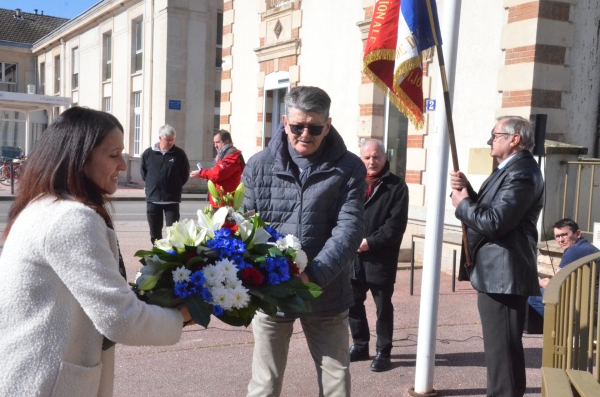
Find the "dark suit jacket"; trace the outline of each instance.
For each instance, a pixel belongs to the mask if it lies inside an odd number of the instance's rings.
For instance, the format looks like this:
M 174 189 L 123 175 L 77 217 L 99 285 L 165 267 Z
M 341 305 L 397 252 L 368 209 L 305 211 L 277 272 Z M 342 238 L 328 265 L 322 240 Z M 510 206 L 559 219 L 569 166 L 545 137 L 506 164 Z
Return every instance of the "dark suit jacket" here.
M 503 169 L 496 170 L 484 183 L 478 194 L 469 186 L 469 198 L 462 200 L 456 209 L 455 215 L 467 226 L 469 249 L 473 263 L 466 271 L 473 287 L 478 291 L 487 293 L 512 294 L 528 296 L 540 294 L 537 273 L 537 221 L 543 205 L 544 183 L 539 167 L 530 152 L 522 151 L 517 153 Z M 461 273 L 459 279 L 465 279 L 465 270 L 461 265 Z M 465 263 L 463 251 L 461 263 Z
M 364 234 L 370 249 L 365 252 L 355 254 L 352 278 L 365 282 L 381 285 L 395 284 L 399 252 L 402 239 L 407 226 L 409 201 L 408 188 L 403 179 L 388 171 L 384 174 L 371 195 L 365 203 L 365 230 Z

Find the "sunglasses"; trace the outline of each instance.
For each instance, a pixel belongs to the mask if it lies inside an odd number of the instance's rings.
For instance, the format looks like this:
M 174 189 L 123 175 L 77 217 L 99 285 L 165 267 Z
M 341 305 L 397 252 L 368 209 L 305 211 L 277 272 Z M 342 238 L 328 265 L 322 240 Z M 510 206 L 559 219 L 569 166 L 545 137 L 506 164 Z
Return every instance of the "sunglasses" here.
M 303 133 L 304 129 L 308 129 L 309 134 L 312 136 L 317 136 L 321 135 L 325 126 L 307 125 L 308 126 L 300 125 L 296 125 L 288 124 L 289 127 L 291 132 L 296 135 L 300 135 Z

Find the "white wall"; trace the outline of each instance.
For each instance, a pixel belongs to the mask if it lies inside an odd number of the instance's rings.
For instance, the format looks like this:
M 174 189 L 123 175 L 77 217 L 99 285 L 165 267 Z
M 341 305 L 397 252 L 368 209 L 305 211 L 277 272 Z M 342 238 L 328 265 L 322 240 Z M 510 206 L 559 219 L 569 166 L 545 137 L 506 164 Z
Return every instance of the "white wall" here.
M 260 19 L 258 4 L 258 0 L 235 1 L 235 14 L 233 28 L 232 66 L 231 77 L 233 84 L 230 98 L 231 104 L 231 114 L 230 121 L 232 138 L 236 147 L 241 150 L 246 160 L 256 151 L 257 97 L 258 97 L 257 76 L 259 72 L 259 66 L 254 49 L 260 46 L 258 35 Z
M 358 97 L 359 88 L 361 84 L 361 76 L 363 52 L 363 47 L 360 30 L 356 23 L 364 19 L 364 10 L 362 6 L 363 0 L 309 0 L 302 2 L 302 26 L 300 30 L 300 35 L 302 42 L 301 54 L 299 58 L 300 72 L 300 85 L 307 85 L 318 86 L 326 91 L 332 99 L 330 114 L 333 126 L 340 132 L 349 150 L 354 152 L 358 144 L 358 119 L 360 112 Z M 322 39 L 327 36 L 326 42 Z

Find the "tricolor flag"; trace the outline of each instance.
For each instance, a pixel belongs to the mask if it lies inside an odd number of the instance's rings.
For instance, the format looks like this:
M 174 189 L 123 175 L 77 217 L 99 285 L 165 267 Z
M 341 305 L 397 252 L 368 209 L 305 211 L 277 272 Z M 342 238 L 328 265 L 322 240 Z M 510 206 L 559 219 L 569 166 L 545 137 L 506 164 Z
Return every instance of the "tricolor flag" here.
M 439 35 L 439 25 L 435 0 L 378 0 L 375 5 L 364 54 L 364 73 L 380 88 L 385 92 L 389 88 L 388 96 L 393 104 L 418 128 L 422 127 L 423 123 L 422 59 L 422 55 L 426 50 L 429 58 L 433 53 L 433 46 L 442 44 Z

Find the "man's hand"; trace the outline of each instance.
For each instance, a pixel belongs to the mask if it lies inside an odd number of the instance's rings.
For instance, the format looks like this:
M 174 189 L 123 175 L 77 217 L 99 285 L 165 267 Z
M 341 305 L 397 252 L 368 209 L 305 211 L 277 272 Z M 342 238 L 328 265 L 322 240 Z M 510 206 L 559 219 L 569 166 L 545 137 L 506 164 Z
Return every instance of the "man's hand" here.
M 550 281 L 552 279 L 550 278 L 540 278 L 539 281 L 539 285 L 540 287 L 545 289 Z
M 451 171 L 450 174 L 451 178 L 450 183 L 451 188 L 454 190 L 461 190 L 466 188 L 468 184 L 468 181 L 466 177 L 462 172 L 458 171 Z
M 357 251 L 359 253 L 369 251 L 369 247 L 366 239 L 363 239 Z
M 307 274 L 303 272 L 300 275 L 301 280 L 304 282 L 310 282 L 310 280 Z
M 190 172 L 190 177 L 199 177 L 200 171 L 201 170 L 197 170 Z
M 468 198 L 469 197 L 468 192 L 466 188 L 464 188 L 460 190 L 453 190 L 451 200 L 452 198 L 452 205 L 456 208 L 464 198 Z

